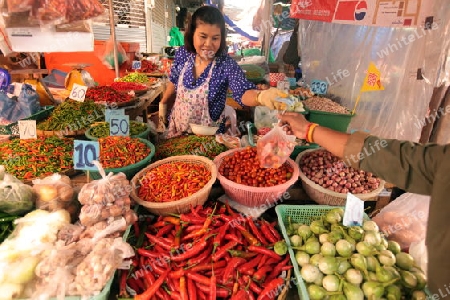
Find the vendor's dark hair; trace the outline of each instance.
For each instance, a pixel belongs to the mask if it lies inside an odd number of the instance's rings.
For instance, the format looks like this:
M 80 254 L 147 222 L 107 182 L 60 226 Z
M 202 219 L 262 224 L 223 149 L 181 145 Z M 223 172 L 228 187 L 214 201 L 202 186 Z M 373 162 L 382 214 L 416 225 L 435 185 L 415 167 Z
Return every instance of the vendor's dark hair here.
M 219 25 L 221 32 L 221 43 L 219 48 L 216 54 L 216 56 L 222 55 L 227 47 L 226 42 L 226 32 L 225 21 L 223 16 L 219 9 L 212 6 L 202 6 L 195 11 L 190 21 L 184 38 L 185 44 L 186 49 L 190 52 L 195 53 L 196 51 L 194 47 L 193 38 L 194 33 L 197 27 L 198 22 L 200 21 L 207 24 L 214 25 Z

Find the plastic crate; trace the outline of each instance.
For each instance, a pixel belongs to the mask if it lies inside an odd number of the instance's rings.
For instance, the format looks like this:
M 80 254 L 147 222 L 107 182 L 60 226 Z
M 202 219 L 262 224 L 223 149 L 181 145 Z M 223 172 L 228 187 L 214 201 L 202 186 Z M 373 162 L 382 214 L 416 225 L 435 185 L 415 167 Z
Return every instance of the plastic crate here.
M 293 266 L 298 293 L 301 300 L 310 300 L 306 285 L 301 276 L 299 266 L 295 258 L 294 252 L 290 246 L 290 240 L 286 230 L 286 226 L 288 222 L 289 217 L 293 223 L 303 223 L 308 225 L 313 221 L 318 219 L 328 211 L 337 207 L 338 206 L 316 205 L 277 205 L 275 209 L 278 219 L 278 224 L 282 232 L 283 237 L 288 245 L 288 250 L 291 260 Z M 426 287 L 424 291 L 426 294 L 428 299 L 432 298 L 429 290 Z M 368 214 L 364 214 L 364 219 L 369 220 Z
M 303 223 L 309 225 L 313 221 L 319 218 L 329 210 L 336 208 L 336 206 L 308 205 L 277 205 L 275 209 L 278 219 L 278 224 L 282 232 L 284 238 L 289 247 L 288 251 L 292 262 L 299 296 L 301 300 L 310 300 L 307 290 L 306 285 L 301 276 L 299 266 L 295 258 L 294 252 L 290 246 L 290 240 L 286 230 L 286 224 L 288 224 L 288 219 L 291 218 L 291 221 L 297 223 Z M 364 218 L 368 219 L 367 214 Z
M 321 111 L 313 110 L 309 110 L 309 115 L 308 113 L 307 119 L 311 122 L 319 124 L 321 126 L 329 128 L 338 131 L 343 132 L 347 132 L 347 130 L 352 118 L 356 115 L 354 114 L 340 114 Z
M 22 119 L 23 120 L 33 120 L 40 121 L 45 119 L 49 117 L 54 108 L 54 106 L 43 106 L 40 111 L 26 118 Z M 3 135 L 12 135 L 17 136 L 19 135 L 19 131 L 18 122 L 15 122 L 4 126 L 0 126 L 0 134 Z

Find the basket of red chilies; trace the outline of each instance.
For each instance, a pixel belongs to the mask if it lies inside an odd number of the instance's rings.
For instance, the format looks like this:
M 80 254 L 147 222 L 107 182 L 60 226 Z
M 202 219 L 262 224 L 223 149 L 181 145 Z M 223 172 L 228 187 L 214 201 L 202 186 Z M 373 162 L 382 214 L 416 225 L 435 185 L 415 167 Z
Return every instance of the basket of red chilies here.
M 120 297 L 134 296 L 136 300 L 154 299 L 227 299 L 238 300 L 253 299 L 263 300 L 275 299 L 282 300 L 286 299 L 291 277 L 291 262 L 288 254 L 279 255 L 273 250 L 274 244 L 283 239 L 272 223 L 262 219 L 254 219 L 237 213 L 227 205 L 218 202 L 212 205 L 191 207 L 190 211 L 179 215 L 161 216 L 150 221 L 142 217 L 133 227 L 135 241 L 136 253 L 130 270 L 120 270 L 119 278 L 120 284 Z
M 166 215 L 183 213 L 189 211 L 191 206 L 202 205 L 207 200 L 213 184 L 216 180 L 217 176 L 217 170 L 215 165 L 209 158 L 192 155 L 182 155 L 167 158 L 153 163 L 136 174 L 131 181 L 131 197 L 138 203 L 154 214 L 159 215 Z

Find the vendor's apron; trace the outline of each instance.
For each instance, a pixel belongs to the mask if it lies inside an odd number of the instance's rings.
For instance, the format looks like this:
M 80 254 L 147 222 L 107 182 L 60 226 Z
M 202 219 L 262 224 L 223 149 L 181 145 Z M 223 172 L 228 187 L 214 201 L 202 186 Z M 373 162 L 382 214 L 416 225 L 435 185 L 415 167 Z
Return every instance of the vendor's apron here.
M 210 116 L 209 111 L 208 97 L 209 89 L 209 84 L 215 64 L 215 60 L 214 60 L 204 83 L 195 88 L 191 89 L 186 88 L 183 83 L 186 70 L 187 70 L 188 62 L 186 62 L 181 72 L 177 87 L 177 95 L 169 120 L 169 127 L 165 138 L 171 138 L 186 133 L 192 133 L 190 126 L 191 123 L 207 126 L 209 126 L 214 123 Z M 219 119 L 220 121 L 223 117 L 223 112 Z

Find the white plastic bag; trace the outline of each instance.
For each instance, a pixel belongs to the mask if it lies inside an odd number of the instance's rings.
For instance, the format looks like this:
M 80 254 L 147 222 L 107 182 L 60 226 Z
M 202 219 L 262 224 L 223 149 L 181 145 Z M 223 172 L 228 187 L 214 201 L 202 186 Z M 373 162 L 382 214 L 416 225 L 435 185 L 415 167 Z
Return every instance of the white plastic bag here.
M 406 250 L 410 247 L 412 243 L 416 243 L 425 239 L 427 221 L 430 201 L 430 197 L 427 196 L 409 193 L 405 193 L 383 208 L 373 219 L 387 236 L 389 240 L 393 240 L 399 243 L 402 249 Z

